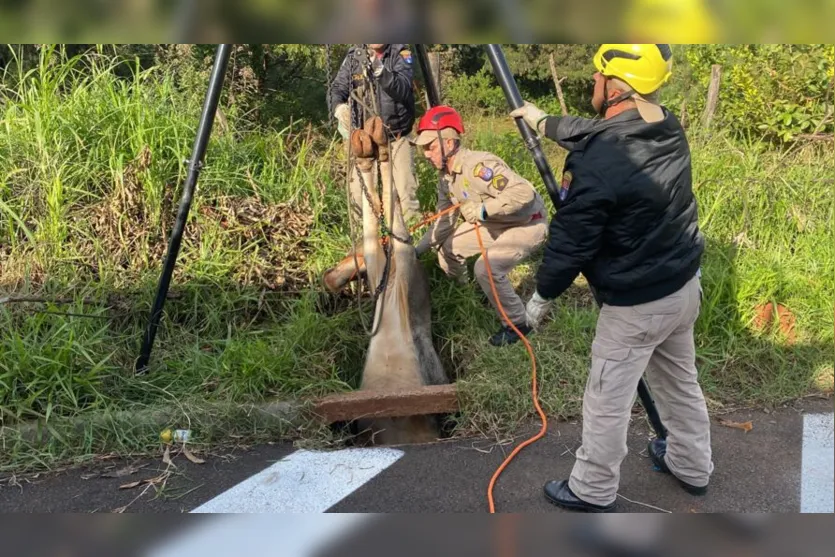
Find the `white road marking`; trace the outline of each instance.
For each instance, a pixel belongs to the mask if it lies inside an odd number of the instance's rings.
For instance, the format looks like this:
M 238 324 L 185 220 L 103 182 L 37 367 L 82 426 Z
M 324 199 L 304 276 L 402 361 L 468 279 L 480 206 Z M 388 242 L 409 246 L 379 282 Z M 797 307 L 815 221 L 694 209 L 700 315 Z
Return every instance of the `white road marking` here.
M 259 473 L 247 479 L 195 509 L 192 513 L 321 513 L 334 505 L 400 459 L 403 455 L 403 451 L 387 448 L 355 448 L 327 452 L 297 451 Z
M 801 499 L 801 513 L 835 513 L 835 504 L 833 500 L 833 495 L 835 480 L 835 442 L 833 442 L 833 431 L 835 427 L 835 414 L 804 414 L 802 454 Z
M 299 515 L 290 514 L 279 517 L 260 515 L 234 515 L 211 517 L 185 529 L 178 536 L 151 550 L 145 557 L 226 557 L 235 555 L 254 556 L 279 555 L 283 557 L 311 557 L 328 545 L 338 542 L 340 536 L 349 534 L 360 522 L 370 519 L 374 515 L 352 514 L 319 514 Z

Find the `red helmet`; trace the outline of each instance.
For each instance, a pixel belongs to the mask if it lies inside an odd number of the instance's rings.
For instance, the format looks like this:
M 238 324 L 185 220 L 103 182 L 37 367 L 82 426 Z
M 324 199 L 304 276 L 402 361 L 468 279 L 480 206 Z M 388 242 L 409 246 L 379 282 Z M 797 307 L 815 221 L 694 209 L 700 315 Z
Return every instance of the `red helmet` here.
M 446 128 L 453 128 L 459 133 L 464 133 L 463 121 L 457 111 L 450 106 L 440 105 L 431 108 L 424 113 L 418 124 L 418 133 L 429 130 L 434 131 Z

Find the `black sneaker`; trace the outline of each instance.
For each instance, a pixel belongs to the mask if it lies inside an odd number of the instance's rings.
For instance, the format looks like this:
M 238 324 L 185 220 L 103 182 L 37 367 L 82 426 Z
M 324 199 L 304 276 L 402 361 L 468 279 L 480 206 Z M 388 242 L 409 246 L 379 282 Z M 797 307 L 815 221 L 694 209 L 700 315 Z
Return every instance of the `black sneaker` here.
M 490 337 L 489 341 L 492 346 L 501 346 L 513 344 L 519 341 L 520 337 L 513 329 L 508 326 L 502 326 L 497 333 Z M 520 324 L 522 325 L 515 324 L 516 328 L 524 335 L 527 336 L 532 330 L 532 328 L 526 324 Z
M 695 486 L 684 481 L 674 475 L 667 465 L 664 458 L 667 449 L 666 440 L 662 439 L 653 439 L 648 446 L 648 453 L 653 463 L 660 472 L 671 475 L 675 478 L 682 488 L 691 495 L 702 496 L 707 493 L 708 486 Z

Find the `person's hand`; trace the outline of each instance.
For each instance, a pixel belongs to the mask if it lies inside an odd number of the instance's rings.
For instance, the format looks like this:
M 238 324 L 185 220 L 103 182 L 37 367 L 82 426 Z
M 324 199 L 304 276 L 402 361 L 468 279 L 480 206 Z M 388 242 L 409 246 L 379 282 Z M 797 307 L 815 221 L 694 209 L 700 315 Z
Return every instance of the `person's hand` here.
M 348 140 L 348 131 L 350 127 L 350 112 L 348 104 L 342 103 L 337 106 L 334 113 L 334 116 L 338 124 L 338 130 L 343 139 Z
M 466 200 L 461 203 L 459 210 L 460 209 L 461 214 L 467 222 L 474 223 L 484 220 L 484 212 L 483 204 L 479 202 L 471 200 Z
M 536 328 L 540 326 L 542 321 L 551 309 L 553 302 L 552 300 L 548 300 L 540 296 L 538 292 L 535 292 L 526 305 L 526 320 L 529 326 Z
M 542 120 L 548 117 L 548 114 L 529 102 L 525 101 L 523 106 L 512 111 L 509 115 L 513 118 L 521 117 L 533 130 L 539 132 L 538 126 Z

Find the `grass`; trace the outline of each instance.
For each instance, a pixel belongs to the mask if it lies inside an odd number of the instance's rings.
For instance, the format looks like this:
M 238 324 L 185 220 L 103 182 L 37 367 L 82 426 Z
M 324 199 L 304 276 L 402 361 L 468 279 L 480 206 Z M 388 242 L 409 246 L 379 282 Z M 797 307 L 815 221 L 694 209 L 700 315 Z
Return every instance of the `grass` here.
M 156 450 L 160 423 L 194 429 L 201 444 L 314 434 L 290 430 L 281 420 L 253 419 L 252 405 L 268 399 L 316 396 L 357 386 L 366 343 L 359 310 L 350 296 L 331 297 L 322 294 L 318 276 L 345 253 L 349 245 L 343 178 L 344 156 L 330 132 L 302 123 L 280 129 L 261 129 L 235 116 L 215 129 L 193 206 L 149 374 L 136 378 L 131 371 L 153 296 L 202 101 L 193 91 L 180 91 L 162 67 L 136 73 L 131 79 L 118 78 L 96 59 L 57 61 L 45 53 L 37 69 L 5 75 L 0 112 L 0 296 L 35 296 L 52 302 L 0 303 L 0 468 L 44 468 L 62 461 L 107 452 L 132 453 Z M 770 404 L 831 387 L 835 277 L 831 147 L 777 153 L 758 143 L 693 134 L 694 186 L 709 247 L 702 271 L 706 298 L 696 333 L 702 382 L 714 411 L 726 405 Z M 485 341 L 499 324 L 474 283 L 463 287 L 445 279 L 429 254 L 422 260 L 430 275 L 436 345 L 448 372 L 459 380 L 463 401 L 460 431 L 504 432 L 531 417 L 529 365 L 523 346 L 494 350 Z M 558 301 L 549 325 L 531 338 L 539 361 L 542 406 L 552 416 L 574 416 L 580 407 L 597 311 L 581 279 Z M 545 193 L 531 158 L 510 121 L 469 117 L 467 145 L 497 153 Z M 753 325 L 757 306 L 770 301 L 782 303 L 796 315 L 796 341 L 790 345 L 778 330 L 758 331 Z M 421 206 L 433 210 L 435 173 L 418 161 Z M 511 277 L 525 297 L 532 292 L 536 258 L 517 268 Z M 17 434 L 13 428 L 35 421 L 48 436 L 43 444 Z M 560 171 L 564 153 L 548 141 L 544 146 L 556 174 Z

